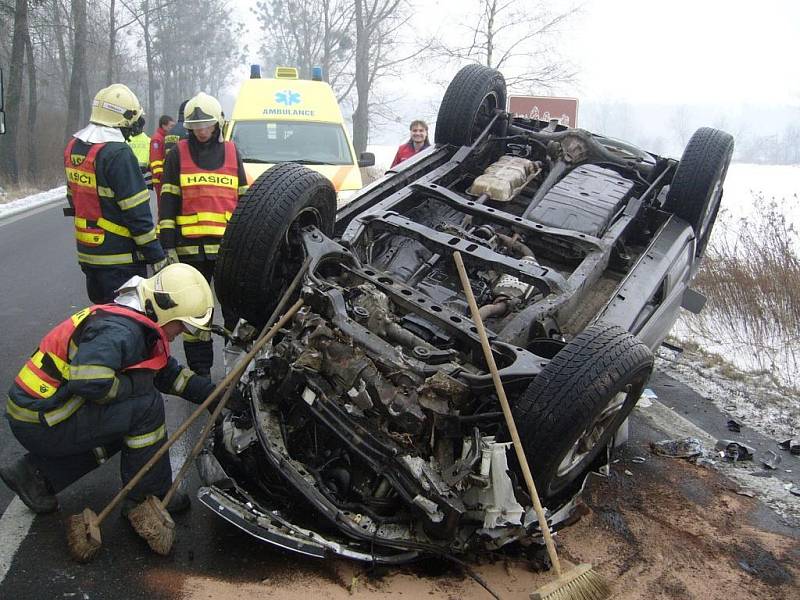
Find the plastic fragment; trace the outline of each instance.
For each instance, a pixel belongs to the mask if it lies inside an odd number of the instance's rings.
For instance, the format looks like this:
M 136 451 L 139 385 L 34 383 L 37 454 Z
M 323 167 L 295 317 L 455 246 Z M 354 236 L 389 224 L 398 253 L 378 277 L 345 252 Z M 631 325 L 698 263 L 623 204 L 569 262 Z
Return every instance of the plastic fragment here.
M 719 452 L 720 457 L 730 461 L 737 462 L 741 461 L 752 460 L 755 452 L 754 448 L 732 440 L 722 439 L 717 442 L 715 447 Z
M 730 431 L 738 433 L 741 431 L 741 424 L 738 422 L 732 419 L 731 419 L 727 421 L 727 429 Z
M 769 449 L 760 459 L 761 463 L 765 466 L 770 469 L 776 469 L 778 464 L 781 462 L 781 457 L 775 452 Z
M 641 464 L 646 462 L 646 457 L 636 456 L 631 459 L 631 461 L 635 464 Z
M 792 455 L 800 455 L 800 441 L 790 438 L 781 442 L 778 444 L 781 449 L 789 451 Z
M 704 451 L 703 445 L 697 438 L 691 437 L 687 437 L 673 440 L 664 440 L 657 442 L 651 442 L 650 445 L 651 450 L 654 454 L 678 458 L 689 458 L 702 455 Z

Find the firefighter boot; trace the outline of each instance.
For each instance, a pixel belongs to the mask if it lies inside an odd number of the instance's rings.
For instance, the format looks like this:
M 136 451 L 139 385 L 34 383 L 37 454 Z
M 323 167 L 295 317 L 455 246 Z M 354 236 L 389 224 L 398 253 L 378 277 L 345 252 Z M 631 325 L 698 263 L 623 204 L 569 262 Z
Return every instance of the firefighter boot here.
M 26 506 L 36 513 L 42 514 L 54 512 L 59 508 L 56 496 L 52 493 L 50 484 L 38 468 L 37 469 L 28 456 L 23 456 L 13 463 L 0 467 L 0 477 L 9 488 L 15 492 Z

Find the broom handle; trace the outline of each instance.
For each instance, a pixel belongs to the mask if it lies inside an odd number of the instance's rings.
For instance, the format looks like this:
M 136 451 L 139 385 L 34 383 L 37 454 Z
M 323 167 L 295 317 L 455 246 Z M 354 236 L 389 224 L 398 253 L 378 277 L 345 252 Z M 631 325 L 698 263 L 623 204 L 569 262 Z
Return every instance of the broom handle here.
M 235 386 L 231 384 L 225 394 L 209 417 L 201 434 L 190 454 L 186 459 L 167 493 L 161 501 L 162 506 L 166 507 L 179 487 L 180 483 L 186 475 L 192 463 L 202 448 L 217 418 L 226 405 Z M 277 317 L 283 310 L 286 304 L 293 294 L 310 263 L 310 259 L 306 258 L 303 264 L 284 294 L 260 333 L 255 344 L 263 347 L 262 339 L 266 336 L 271 339 L 279 328 L 271 327 Z
M 500 402 L 507 426 L 511 435 L 517 458 L 532 499 L 550 559 L 558 576 L 562 573 L 560 563 L 545 515 L 532 476 L 500 377 L 483 323 L 477 306 L 460 252 L 455 251 L 453 255 L 464 292 L 468 302 L 471 314 L 479 335 L 484 356 L 490 371 L 496 392 Z
M 249 362 L 267 341 L 272 338 L 272 334 L 264 337 L 217 386 L 204 402 L 199 405 L 196 410 L 192 413 L 122 489 L 117 494 L 98 516 L 96 523 L 98 527 L 102 522 L 127 495 L 130 491 L 144 476 L 152 467 L 169 449 L 175 442 L 211 404 L 230 383 L 240 376 Z M 285 324 L 303 304 L 302 297 L 288 311 L 272 329 L 276 332 Z

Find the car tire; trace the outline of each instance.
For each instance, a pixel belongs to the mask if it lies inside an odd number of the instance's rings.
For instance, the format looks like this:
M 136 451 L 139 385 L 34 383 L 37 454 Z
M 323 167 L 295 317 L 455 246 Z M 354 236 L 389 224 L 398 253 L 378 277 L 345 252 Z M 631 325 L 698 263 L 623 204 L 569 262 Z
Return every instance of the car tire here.
M 512 409 L 526 456 L 539 494 L 554 505 L 573 494 L 587 471 L 634 407 L 652 371 L 654 358 L 649 348 L 619 326 L 598 323 L 588 327 L 559 351 L 514 403 Z
M 697 240 L 695 256 L 702 256 L 706 246 L 719 209 L 723 191 L 722 187 L 734 149 L 734 140 L 731 135 L 723 131 L 707 127 L 698 129 L 689 140 L 670 186 L 664 205 L 664 209 L 682 218 L 692 226 Z
M 303 251 L 298 236 L 293 235 L 298 227 L 314 225 L 327 235 L 332 235 L 336 208 L 336 194 L 331 182 L 324 176 L 301 165 L 290 163 L 283 163 L 272 167 L 259 177 L 240 201 L 229 222 L 222 242 L 214 274 L 215 290 L 222 306 L 259 328 L 263 326 L 304 259 Z
M 438 112 L 435 133 L 435 144 L 450 144 L 460 146 L 472 144 L 494 115 L 494 109 L 506 110 L 506 85 L 504 77 L 499 71 L 477 64 L 472 64 L 464 67 L 456 74 L 446 90 Z

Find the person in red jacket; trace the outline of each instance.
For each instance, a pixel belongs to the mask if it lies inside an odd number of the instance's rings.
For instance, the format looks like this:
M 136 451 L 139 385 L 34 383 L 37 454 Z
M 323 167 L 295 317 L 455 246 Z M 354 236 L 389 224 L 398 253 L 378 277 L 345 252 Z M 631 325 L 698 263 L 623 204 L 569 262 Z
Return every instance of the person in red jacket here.
M 163 175 L 165 152 L 165 137 L 172 129 L 175 125 L 175 121 L 171 116 L 163 115 L 159 119 L 159 127 L 151 138 L 149 159 L 150 163 L 150 170 L 152 174 L 152 181 L 156 194 L 157 200 L 160 200 L 161 186 Z
M 413 120 L 410 125 L 410 139 L 399 147 L 392 163 L 391 167 L 393 167 L 431 145 L 428 140 L 428 126 L 426 122 L 421 120 Z

